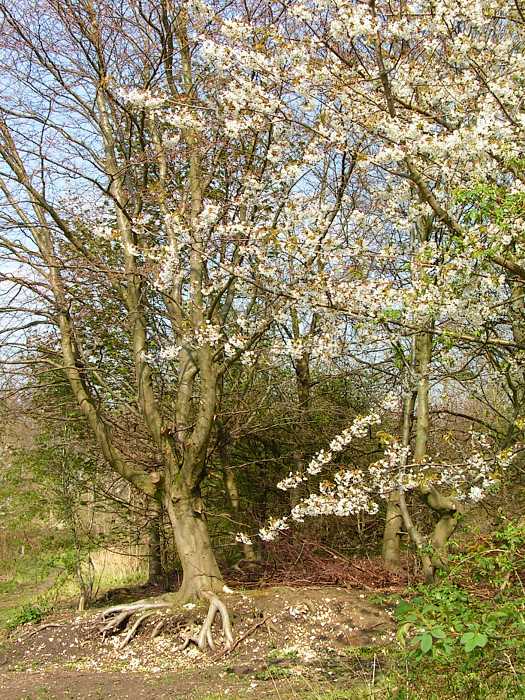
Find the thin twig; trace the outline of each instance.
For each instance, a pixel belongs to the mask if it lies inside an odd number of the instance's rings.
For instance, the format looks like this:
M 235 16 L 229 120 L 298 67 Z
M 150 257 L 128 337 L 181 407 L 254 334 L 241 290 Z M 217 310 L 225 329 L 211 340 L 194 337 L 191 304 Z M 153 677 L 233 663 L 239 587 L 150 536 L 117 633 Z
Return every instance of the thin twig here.
M 225 649 L 220 653 L 213 658 L 214 661 L 218 660 L 228 654 L 232 652 L 239 644 L 253 633 L 257 629 L 271 619 L 271 615 L 268 615 L 257 622 L 248 629 L 244 634 L 237 638 L 231 647 Z
M 27 639 L 37 633 L 47 628 L 58 627 L 62 626 L 61 625 L 60 623 L 47 623 L 37 628 L 32 630 L 28 633 L 19 638 L 20 642 L 23 639 Z

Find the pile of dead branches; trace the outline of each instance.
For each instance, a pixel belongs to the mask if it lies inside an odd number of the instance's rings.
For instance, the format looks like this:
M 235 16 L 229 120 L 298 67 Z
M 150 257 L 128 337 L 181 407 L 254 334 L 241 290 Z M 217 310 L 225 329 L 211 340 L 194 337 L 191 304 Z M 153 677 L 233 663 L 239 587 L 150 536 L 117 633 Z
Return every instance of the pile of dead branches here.
M 386 569 L 381 557 L 365 558 L 349 558 L 317 541 L 280 538 L 279 542 L 270 542 L 266 547 L 264 560 L 259 562 L 241 561 L 230 573 L 228 577 L 232 584 L 254 587 L 286 585 L 291 586 L 323 585 L 332 586 L 343 586 L 374 591 L 397 590 L 419 580 L 418 573 L 414 571 L 413 561 L 405 561 L 401 571 L 391 571 Z

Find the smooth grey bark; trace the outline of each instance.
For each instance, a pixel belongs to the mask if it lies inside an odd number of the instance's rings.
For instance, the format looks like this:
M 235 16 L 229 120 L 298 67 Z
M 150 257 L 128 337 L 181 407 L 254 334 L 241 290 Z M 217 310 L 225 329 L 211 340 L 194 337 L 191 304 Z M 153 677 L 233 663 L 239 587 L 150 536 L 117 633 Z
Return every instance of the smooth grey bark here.
M 224 581 L 216 560 L 212 547 L 202 501 L 199 493 L 192 493 L 182 487 L 178 492 L 170 497 L 166 496 L 164 503 L 174 534 L 175 542 L 183 573 L 183 579 L 180 589 L 177 593 L 177 602 L 190 600 L 199 596 L 203 592 L 207 591 L 222 592 Z

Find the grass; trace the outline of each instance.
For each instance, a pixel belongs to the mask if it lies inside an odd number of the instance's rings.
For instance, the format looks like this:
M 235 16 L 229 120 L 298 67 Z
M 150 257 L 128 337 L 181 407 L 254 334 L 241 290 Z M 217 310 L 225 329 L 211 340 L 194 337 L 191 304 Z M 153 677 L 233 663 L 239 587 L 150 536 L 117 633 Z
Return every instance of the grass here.
M 38 621 L 57 604 L 72 606 L 76 605 L 80 592 L 75 576 L 65 570 L 62 561 L 64 551 L 63 543 L 55 542 L 57 549 L 29 548 L 23 556 L 13 552 L 11 557 L 4 562 L 0 560 L 0 570 L 7 572 L 0 582 L 0 630 L 7 630 L 27 622 Z M 115 588 L 137 585 L 143 583 L 148 575 L 146 565 L 140 557 L 99 550 L 92 555 L 94 570 L 94 590 L 99 594 Z
M 312 683 L 306 688 L 303 683 L 294 688 L 290 679 L 285 685 L 277 679 L 277 684 L 270 684 L 266 687 L 261 683 L 248 694 L 239 690 L 234 693 L 214 693 L 196 696 L 192 700 L 246 700 L 246 697 L 261 698 L 279 698 L 279 700 L 396 700 L 397 696 L 391 694 L 392 688 L 384 678 L 378 678 L 374 682 L 363 684 L 357 683 L 348 688 L 341 688 L 321 686 L 316 686 Z M 278 686 L 278 696 L 274 691 Z
M 297 675 L 294 670 L 287 667 L 271 666 L 269 668 L 259 671 L 255 673 L 254 678 L 261 681 L 274 680 L 292 677 Z
M 272 662 L 286 660 L 298 660 L 298 653 L 296 649 L 292 648 L 283 648 L 281 649 L 277 648 L 273 649 L 268 653 L 267 658 L 270 663 Z
M 91 554 L 91 558 L 94 568 L 95 587 L 101 592 L 120 586 L 130 585 L 143 583 L 147 577 L 147 565 L 144 558 L 141 557 L 142 552 L 138 550 L 128 554 L 100 549 Z

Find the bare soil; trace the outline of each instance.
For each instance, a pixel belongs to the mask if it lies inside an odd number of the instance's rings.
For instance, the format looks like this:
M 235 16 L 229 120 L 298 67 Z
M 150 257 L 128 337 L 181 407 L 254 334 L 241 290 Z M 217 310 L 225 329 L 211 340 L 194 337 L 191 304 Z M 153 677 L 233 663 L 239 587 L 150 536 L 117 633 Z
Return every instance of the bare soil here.
M 191 647 L 177 652 L 185 635 L 201 622 L 206 611 L 204 606 L 188 607 L 172 617 L 159 637 L 150 639 L 155 620 L 148 620 L 132 643 L 121 650 L 119 635 L 103 640 L 100 633 L 101 621 L 99 612 L 58 614 L 37 625 L 27 625 L 16 630 L 0 648 L 0 699 L 5 700 L 38 700 L 94 698 L 196 700 L 227 698 L 308 698 L 312 690 L 349 688 L 379 675 L 386 661 L 382 649 L 394 636 L 391 612 L 370 602 L 367 593 L 340 587 L 279 587 L 223 594 L 231 614 L 235 637 L 241 640 L 231 653 L 223 654 L 218 623 L 216 632 L 217 650 L 206 655 Z

